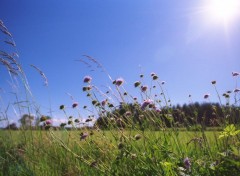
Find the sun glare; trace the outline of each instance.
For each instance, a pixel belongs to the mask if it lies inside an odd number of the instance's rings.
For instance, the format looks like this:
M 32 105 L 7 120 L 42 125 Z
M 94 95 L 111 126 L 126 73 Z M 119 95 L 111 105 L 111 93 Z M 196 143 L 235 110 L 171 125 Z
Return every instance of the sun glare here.
M 209 5 L 208 10 L 212 18 L 215 18 L 215 20 L 222 20 L 226 22 L 235 18 L 240 15 L 240 0 L 211 0 L 210 4 Z

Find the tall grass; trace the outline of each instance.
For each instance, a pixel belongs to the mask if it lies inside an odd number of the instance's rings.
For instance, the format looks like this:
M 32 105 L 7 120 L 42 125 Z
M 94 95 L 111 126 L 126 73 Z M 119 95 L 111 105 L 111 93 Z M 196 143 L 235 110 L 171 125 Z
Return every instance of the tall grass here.
M 78 103 L 74 102 L 71 106 L 77 113 L 79 117 L 75 117 L 68 110 L 67 105 L 60 105 L 60 109 L 66 118 L 67 122 L 61 124 L 59 129 L 53 127 L 50 119 L 39 112 L 30 89 L 27 78 L 19 62 L 15 43 L 11 34 L 1 20 L 0 28 L 4 36 L 9 38 L 5 43 L 13 48 L 13 53 L 1 51 L 1 63 L 7 69 L 12 86 L 24 91 L 22 95 L 17 91 L 13 92 L 15 96 L 15 102 L 1 108 L 1 121 L 8 121 L 9 106 L 13 107 L 20 118 L 24 113 L 28 115 L 27 123 L 18 130 L 0 130 L 0 175 L 7 175 L 123 175 L 240 175 L 240 134 L 239 125 L 233 120 L 239 118 L 239 91 L 237 84 L 238 73 L 232 73 L 236 80 L 236 87 L 233 93 L 229 92 L 223 93 L 227 103 L 224 106 L 216 85 L 216 81 L 212 82 L 220 103 L 220 110 L 212 103 L 211 109 L 214 114 L 214 125 L 210 128 L 206 122 L 209 117 L 206 112 L 199 120 L 199 113 L 196 106 L 192 103 L 190 115 L 179 109 L 174 109 L 166 89 L 165 84 L 154 72 L 150 74 L 150 86 L 144 84 L 146 77 L 141 74 L 138 80 L 133 84 L 139 94 L 138 98 L 133 96 L 124 88 L 124 78 L 113 79 L 106 70 L 97 60 L 90 56 L 84 55 L 84 60 L 79 60 L 87 64 L 94 64 L 105 73 L 112 85 L 108 87 L 106 93 L 94 84 L 94 79 L 89 76 L 84 77 L 83 81 L 86 85 L 82 88 L 92 105 L 94 112 L 90 111 L 89 107 L 83 107 L 93 113 L 87 119 L 83 119 L 78 107 Z M 37 114 L 42 125 L 39 129 L 32 126 L 31 114 Z M 45 74 L 37 66 L 31 65 L 43 78 L 46 86 L 48 82 Z M 230 96 L 234 96 L 234 102 L 230 105 Z M 65 127 L 71 125 L 71 129 Z M 208 99 L 209 95 L 203 96 Z

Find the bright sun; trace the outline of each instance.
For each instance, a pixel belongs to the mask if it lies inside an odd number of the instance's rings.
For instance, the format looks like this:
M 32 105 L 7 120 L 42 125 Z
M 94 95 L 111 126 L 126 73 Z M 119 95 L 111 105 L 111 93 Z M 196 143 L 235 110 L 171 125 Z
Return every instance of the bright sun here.
M 211 1 L 208 7 L 208 10 L 212 18 L 214 18 L 216 20 L 222 20 L 226 22 L 235 18 L 239 15 L 240 15 L 240 0 L 209 0 Z

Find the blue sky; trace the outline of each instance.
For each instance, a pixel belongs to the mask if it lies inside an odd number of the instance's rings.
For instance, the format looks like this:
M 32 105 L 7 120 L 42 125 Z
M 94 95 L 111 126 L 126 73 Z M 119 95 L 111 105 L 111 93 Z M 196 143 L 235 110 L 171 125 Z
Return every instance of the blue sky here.
M 55 112 L 55 116 L 61 113 L 58 109 L 59 105 L 64 104 L 71 106 L 72 101 L 66 93 L 70 93 L 82 107 L 87 102 L 82 90 L 83 84 L 82 80 L 85 75 L 93 76 L 93 83 L 104 90 L 103 85 L 112 85 L 107 76 L 96 68 L 94 73 L 82 63 L 74 60 L 79 59 L 87 59 L 81 55 L 87 54 L 97 59 L 105 68 L 114 80 L 119 77 L 124 78 L 126 82 L 124 86 L 133 95 L 138 96 L 132 84 L 139 79 L 139 74 L 144 73 L 147 84 L 150 79 L 150 73 L 155 72 L 161 80 L 166 81 L 166 88 L 173 104 L 189 102 L 188 95 L 191 94 L 193 101 L 204 102 L 203 95 L 210 92 L 212 101 L 217 101 L 217 96 L 211 83 L 212 80 L 216 80 L 219 93 L 235 89 L 235 80 L 230 73 L 234 71 L 240 72 L 240 17 L 239 13 L 226 22 L 212 18 L 210 14 L 202 10 L 210 1 L 204 0 L 191 1 L 187 0 L 173 0 L 169 1 L 157 0 L 140 0 L 136 1 L 116 0 L 74 0 L 70 1 L 56 0 L 41 1 L 25 0 L 0 0 L 0 17 L 11 32 L 17 45 L 17 50 L 20 56 L 20 60 L 27 76 L 33 94 L 42 111 L 47 112 L 50 106 Z M 3 67 L 0 71 L 1 75 L 0 86 L 5 89 L 4 98 L 9 95 L 8 84 L 9 77 Z M 42 77 L 29 64 L 33 64 L 42 70 L 48 78 L 49 86 L 44 88 Z

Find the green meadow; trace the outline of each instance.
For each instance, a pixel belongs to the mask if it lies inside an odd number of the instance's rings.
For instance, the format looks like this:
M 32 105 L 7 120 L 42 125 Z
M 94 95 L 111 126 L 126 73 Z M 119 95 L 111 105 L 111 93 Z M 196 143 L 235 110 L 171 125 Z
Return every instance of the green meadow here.
M 125 80 L 123 78 L 113 79 L 99 62 L 90 56 L 85 55 L 86 62 L 93 64 L 109 78 L 111 86 L 106 86 L 108 90 L 101 90 L 94 82 L 94 77 L 84 76 L 82 90 L 91 105 L 80 107 L 78 102 L 74 102 L 70 105 L 63 104 L 58 107 L 66 121 L 54 126 L 52 117 L 42 113 L 33 96 L 25 73 L 22 66 L 18 61 L 18 54 L 9 50 L 0 51 L 0 62 L 8 71 L 10 78 L 10 82 L 14 90 L 11 94 L 14 100 L 7 102 L 1 99 L 0 113 L 0 122 L 7 125 L 0 130 L 0 176 L 89 176 L 93 175 L 126 176 L 222 176 L 235 176 L 240 175 L 240 119 L 239 94 L 240 90 L 237 86 L 239 73 L 233 71 L 232 76 L 236 85 L 233 91 L 227 91 L 222 94 L 218 92 L 216 79 L 210 82 L 217 95 L 219 102 L 215 103 L 211 102 L 209 93 L 202 96 L 207 103 L 190 102 L 183 105 L 174 105 L 169 97 L 164 81 L 160 80 L 157 74 L 153 73 L 146 75 L 140 74 L 137 81 L 132 84 L 138 96 L 131 95 L 124 87 Z M 15 49 L 16 46 L 11 34 L 1 20 L 0 27 L 3 34 L 8 40 L 3 43 Z M 38 67 L 31 65 L 42 77 L 46 86 L 49 82 L 45 75 Z M 19 116 L 18 125 L 11 122 L 9 117 L 14 115 Z M 84 119 L 81 113 L 86 110 L 89 115 Z M 146 86 L 145 81 L 151 83 Z

